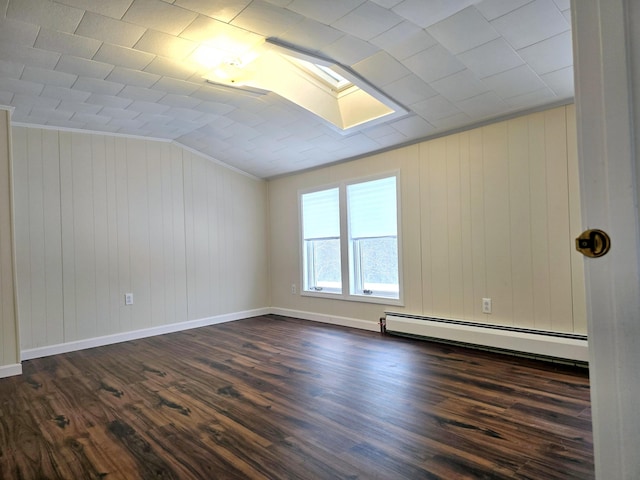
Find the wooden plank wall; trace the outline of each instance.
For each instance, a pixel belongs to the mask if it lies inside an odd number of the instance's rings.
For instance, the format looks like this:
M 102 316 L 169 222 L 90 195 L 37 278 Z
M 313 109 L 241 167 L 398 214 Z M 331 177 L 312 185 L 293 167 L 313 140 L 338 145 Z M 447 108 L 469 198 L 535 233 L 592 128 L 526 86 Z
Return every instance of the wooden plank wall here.
M 447 318 L 475 320 L 481 319 L 497 323 L 549 330 L 574 331 L 571 268 L 571 247 L 566 120 L 563 108 L 519 118 L 425 143 L 420 150 L 420 189 L 423 193 L 422 206 L 423 273 L 425 298 L 424 308 Z M 481 297 L 492 297 L 492 316 L 482 315 Z
M 574 107 L 566 106 L 520 117 L 350 162 L 271 181 L 269 186 L 271 219 L 279 215 L 278 228 L 271 229 L 272 297 L 273 307 L 374 321 L 387 309 L 421 315 L 566 332 L 586 333 L 583 260 L 573 248 L 573 239 L 581 232 Z M 404 307 L 314 299 L 290 294 L 290 284 L 299 282 L 299 258 L 290 252 L 299 252 L 297 194 L 300 189 L 329 184 L 343 178 L 357 178 L 399 168 L 401 177 Z M 481 313 L 482 297 L 492 298 L 493 313 L 489 315 Z
M 120 137 L 15 127 L 13 136 L 15 167 L 17 262 L 21 340 L 22 349 L 37 348 L 259 308 L 267 307 L 266 274 L 266 184 L 218 165 L 202 157 L 168 143 Z M 134 305 L 125 307 L 123 295 L 128 292 L 134 293 Z
M 19 352 L 14 281 L 15 276 L 14 255 L 12 243 L 11 201 L 10 162 L 10 116 L 8 111 L 0 109 L 0 377 L 5 375 L 19 373 L 15 370 L 19 360 Z M 4 369 L 5 365 L 14 370 L 10 372 Z

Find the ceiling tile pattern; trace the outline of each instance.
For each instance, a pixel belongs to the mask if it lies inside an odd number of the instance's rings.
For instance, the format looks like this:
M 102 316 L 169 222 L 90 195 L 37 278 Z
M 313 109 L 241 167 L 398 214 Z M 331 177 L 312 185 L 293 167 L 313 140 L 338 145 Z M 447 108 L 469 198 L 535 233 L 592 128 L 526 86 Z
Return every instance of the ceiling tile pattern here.
M 466 127 L 530 109 L 572 100 L 573 78 L 569 0 L 41 0 L 0 0 L 0 105 L 11 107 L 15 123 L 169 139 L 258 177 L 266 178 L 332 163 Z M 337 62 L 406 108 L 406 115 L 345 133 L 274 93 L 240 90 L 204 82 L 205 68 L 194 61 L 194 54 L 202 44 L 215 45 L 231 32 L 251 46 L 268 37 Z

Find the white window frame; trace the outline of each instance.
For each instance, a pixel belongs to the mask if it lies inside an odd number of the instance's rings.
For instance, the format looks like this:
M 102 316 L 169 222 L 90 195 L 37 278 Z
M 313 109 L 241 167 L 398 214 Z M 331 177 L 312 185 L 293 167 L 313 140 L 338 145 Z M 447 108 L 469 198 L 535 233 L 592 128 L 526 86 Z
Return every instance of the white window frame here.
M 300 296 L 311 297 L 399 306 L 404 306 L 402 260 L 402 237 L 400 173 L 398 170 L 364 177 L 353 178 L 339 182 L 298 191 L 299 234 Z M 397 236 L 396 234 L 398 263 L 398 298 L 350 293 L 354 287 L 354 280 L 351 274 L 351 268 L 349 256 L 351 245 L 349 234 L 347 196 L 347 186 L 362 183 L 383 179 L 395 176 L 396 186 Z M 339 188 L 340 240 L 341 268 L 341 292 L 333 291 L 320 291 L 306 290 L 305 267 L 305 242 L 303 228 L 303 214 L 302 201 L 303 195 L 320 191 L 328 190 L 334 188 Z

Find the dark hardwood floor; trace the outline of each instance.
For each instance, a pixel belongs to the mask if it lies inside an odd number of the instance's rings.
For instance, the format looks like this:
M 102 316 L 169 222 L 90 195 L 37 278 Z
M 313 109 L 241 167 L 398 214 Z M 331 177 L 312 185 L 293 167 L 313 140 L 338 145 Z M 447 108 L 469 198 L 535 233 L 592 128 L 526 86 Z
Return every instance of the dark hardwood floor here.
M 394 337 L 275 316 L 266 316 L 24 362 L 22 376 L 0 380 L 0 474 L 2 479 L 304 479 L 594 479 L 588 377 L 587 370 L 421 341 Z

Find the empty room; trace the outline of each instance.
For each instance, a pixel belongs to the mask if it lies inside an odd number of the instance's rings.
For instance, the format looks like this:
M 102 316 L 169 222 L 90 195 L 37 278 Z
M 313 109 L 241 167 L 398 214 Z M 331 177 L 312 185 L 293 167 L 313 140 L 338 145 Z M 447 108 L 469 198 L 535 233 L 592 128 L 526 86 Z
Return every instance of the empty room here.
M 0 478 L 14 479 L 347 479 L 640 479 L 640 423 L 636 401 L 640 387 L 640 233 L 637 139 L 640 135 L 640 4 L 625 0 L 0 0 Z

